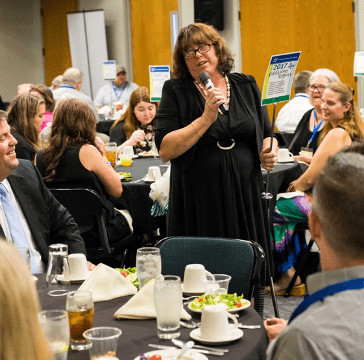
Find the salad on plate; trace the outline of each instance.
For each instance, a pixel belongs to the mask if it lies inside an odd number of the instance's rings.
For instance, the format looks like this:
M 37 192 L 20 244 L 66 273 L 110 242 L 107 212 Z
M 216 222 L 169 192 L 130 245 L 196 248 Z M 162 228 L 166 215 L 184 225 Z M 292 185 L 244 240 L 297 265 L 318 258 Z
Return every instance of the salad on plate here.
M 227 311 L 232 312 L 238 311 L 246 308 L 250 306 L 250 301 L 243 298 L 243 295 L 239 296 L 235 293 L 233 294 L 214 294 L 216 295 L 205 294 L 198 297 L 191 301 L 188 306 L 190 310 L 197 312 L 202 312 L 203 308 L 208 305 L 224 304 Z
M 137 274 L 137 268 L 135 267 L 131 267 L 127 268 L 116 268 L 123 276 L 139 290 L 139 282 Z

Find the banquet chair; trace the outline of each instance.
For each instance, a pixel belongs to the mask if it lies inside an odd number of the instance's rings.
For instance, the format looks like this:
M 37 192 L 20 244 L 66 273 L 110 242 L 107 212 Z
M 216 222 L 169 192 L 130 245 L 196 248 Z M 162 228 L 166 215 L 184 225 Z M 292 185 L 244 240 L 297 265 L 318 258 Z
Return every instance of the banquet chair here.
M 65 189 L 57 188 L 50 188 L 49 190 L 62 205 L 67 208 L 77 224 L 86 247 L 88 259 L 92 259 L 99 260 L 104 257 L 109 258 L 113 258 L 116 260 L 126 259 L 123 253 L 127 244 L 134 240 L 133 234 L 127 236 L 121 239 L 116 243 L 110 244 L 108 238 L 105 219 L 103 213 L 103 208 L 100 197 L 95 190 L 84 188 Z M 90 233 L 90 229 L 97 230 L 97 239 L 95 239 L 95 235 Z
M 208 271 L 214 274 L 227 274 L 232 277 L 229 286 L 229 293 L 244 294 L 244 298 L 250 300 L 254 297 L 254 307 L 261 317 L 263 317 L 264 303 L 265 270 L 265 256 L 264 251 L 258 243 L 243 240 L 207 237 L 198 237 L 179 236 L 175 237 L 168 237 L 161 240 L 155 245 L 160 248 L 162 263 L 162 274 L 178 275 L 183 279 L 185 267 L 189 264 L 196 263 L 202 264 Z

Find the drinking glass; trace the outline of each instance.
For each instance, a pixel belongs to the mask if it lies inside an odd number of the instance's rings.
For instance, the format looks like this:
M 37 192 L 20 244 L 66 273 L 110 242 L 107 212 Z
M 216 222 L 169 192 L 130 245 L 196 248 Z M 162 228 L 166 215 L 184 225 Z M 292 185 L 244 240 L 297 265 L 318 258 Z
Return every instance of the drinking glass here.
M 116 164 L 116 160 L 117 144 L 116 142 L 109 142 L 105 144 L 106 151 L 105 155 L 108 160 L 109 161 L 111 162 L 113 167 L 115 168 Z
M 212 295 L 219 294 L 227 294 L 228 292 L 228 288 L 231 277 L 230 275 L 222 274 L 215 274 L 211 276 L 209 275 L 206 276 L 206 280 L 204 280 L 205 286 L 205 293 L 208 294 Z
M 145 247 L 137 249 L 136 261 L 137 273 L 138 276 L 140 289 L 149 281 L 154 278 L 161 274 L 161 259 L 160 252 L 159 248 L 151 247 Z
M 64 310 L 46 310 L 38 313 L 38 318 L 43 330 L 49 341 L 54 355 L 56 360 L 66 360 L 68 352 L 70 337 L 69 325 L 67 312 Z
M 180 336 L 180 319 L 182 307 L 182 291 L 181 280 L 179 276 L 169 275 L 160 275 L 155 279 L 154 294 L 154 300 L 156 312 L 157 324 L 157 333 L 159 338 L 166 339 L 172 339 Z
M 87 344 L 86 340 L 83 334 L 85 331 L 92 328 L 94 317 L 94 304 L 91 291 L 74 291 L 67 294 L 66 307 L 68 314 L 70 333 L 70 345 L 72 350 L 85 350 L 90 348 L 91 344 Z
M 68 261 L 68 245 L 64 244 L 53 244 L 49 246 L 49 258 L 46 276 L 46 279 L 48 287 L 48 295 L 53 296 L 65 296 L 69 292 L 70 282 L 70 273 Z
M 31 266 L 30 249 L 27 247 L 18 247 L 17 249 L 23 259 L 27 265 L 30 271 L 31 271 Z

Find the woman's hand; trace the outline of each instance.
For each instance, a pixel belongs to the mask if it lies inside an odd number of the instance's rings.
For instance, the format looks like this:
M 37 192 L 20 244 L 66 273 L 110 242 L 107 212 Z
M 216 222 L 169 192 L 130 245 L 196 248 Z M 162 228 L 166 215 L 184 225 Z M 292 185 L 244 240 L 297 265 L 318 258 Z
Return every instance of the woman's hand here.
M 286 191 L 287 192 L 293 192 L 297 191 L 296 187 L 295 186 L 295 181 L 292 181 L 289 185 Z
M 264 321 L 264 326 L 266 330 L 269 340 L 271 341 L 274 339 L 280 334 L 282 330 L 286 328 L 288 322 L 285 320 L 278 318 L 269 318 Z
M 97 146 L 101 151 L 103 156 L 104 156 L 106 152 L 106 148 L 104 143 L 103 142 L 99 137 L 95 137 L 95 143 Z
M 145 137 L 145 134 L 143 130 L 137 130 L 135 131 L 134 131 L 129 140 L 129 144 L 133 146 L 137 144 L 139 142 L 143 141 Z
M 202 116 L 205 119 L 211 124 L 215 122 L 217 118 L 218 110 L 219 106 L 223 104 L 225 101 L 225 99 L 220 89 L 218 88 L 213 88 L 209 90 L 207 90 L 207 97 L 205 103 L 205 108 L 204 112 Z
M 262 167 L 268 171 L 272 171 L 276 165 L 278 160 L 277 154 L 275 150 L 270 151 L 270 147 L 267 147 L 262 150 L 259 156 L 260 156 L 260 160 Z

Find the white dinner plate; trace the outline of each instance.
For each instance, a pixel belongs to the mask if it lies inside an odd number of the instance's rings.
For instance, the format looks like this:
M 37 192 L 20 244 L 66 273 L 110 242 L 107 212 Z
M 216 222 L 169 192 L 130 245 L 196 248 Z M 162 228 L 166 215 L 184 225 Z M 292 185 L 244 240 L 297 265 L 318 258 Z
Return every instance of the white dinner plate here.
M 237 328 L 232 324 L 230 324 L 231 330 L 231 335 L 230 337 L 219 340 L 212 340 L 201 337 L 200 328 L 197 328 L 191 331 L 190 336 L 193 340 L 199 341 L 201 343 L 211 345 L 221 345 L 229 343 L 235 341 L 239 339 L 243 336 L 243 331 Z
M 158 157 L 160 156 L 156 154 L 152 154 L 146 153 L 148 154 L 139 153 L 138 156 L 141 157 L 151 157 L 158 156 Z
M 163 360 L 172 360 L 174 356 L 180 352 L 180 349 L 176 350 L 157 350 L 144 353 L 144 355 L 152 356 L 153 355 L 161 355 Z M 208 358 L 203 354 L 196 352 L 192 350 L 188 350 L 184 355 L 183 353 L 183 357 L 190 360 L 208 360 Z M 140 360 L 140 356 L 138 356 L 133 360 Z
M 235 313 L 247 308 L 251 306 L 251 305 L 250 301 L 244 299 L 244 304 L 239 308 L 226 310 L 230 313 Z M 200 310 L 194 309 L 190 306 L 192 302 L 192 301 L 188 304 L 188 308 L 192 311 L 196 313 L 202 313 L 202 311 L 203 309 Z

